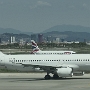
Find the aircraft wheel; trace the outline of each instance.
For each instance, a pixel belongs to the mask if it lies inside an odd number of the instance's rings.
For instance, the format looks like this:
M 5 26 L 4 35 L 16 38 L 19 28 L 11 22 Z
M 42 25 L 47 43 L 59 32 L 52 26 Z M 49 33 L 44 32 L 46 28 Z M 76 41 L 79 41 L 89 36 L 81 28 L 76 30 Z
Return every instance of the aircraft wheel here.
M 60 77 L 56 74 L 54 74 L 53 77 L 54 79 L 58 79 Z
M 44 79 L 45 78 L 47 80 L 51 78 L 50 75 L 45 75 Z

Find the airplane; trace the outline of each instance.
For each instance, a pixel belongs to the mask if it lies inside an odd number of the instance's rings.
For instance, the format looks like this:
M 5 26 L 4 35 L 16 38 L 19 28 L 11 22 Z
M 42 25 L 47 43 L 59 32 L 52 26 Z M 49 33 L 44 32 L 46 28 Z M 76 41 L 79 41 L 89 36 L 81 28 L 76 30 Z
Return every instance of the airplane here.
M 84 75 L 84 72 L 89 71 L 90 71 L 90 54 L 78 54 L 62 55 L 35 55 L 31 54 L 30 56 L 30 54 L 16 55 L 9 55 L 3 54 L 1 51 L 0 53 L 0 67 L 1 65 L 3 69 L 13 70 L 24 71 L 31 71 L 35 69 L 42 70 L 47 73 L 44 78 L 47 80 L 51 78 L 50 73 L 53 74 L 53 78 L 56 79 L 58 79 L 60 77 L 64 78 L 69 77 L 71 77 L 75 75 L 77 76 L 81 76 Z
M 56 54 L 60 55 L 61 53 L 61 55 L 66 54 L 75 54 L 77 52 L 71 51 L 41 51 L 37 44 L 34 40 L 31 40 L 32 46 L 32 50 L 31 54 L 45 54 L 43 55 L 47 54 L 51 54 L 49 55 Z

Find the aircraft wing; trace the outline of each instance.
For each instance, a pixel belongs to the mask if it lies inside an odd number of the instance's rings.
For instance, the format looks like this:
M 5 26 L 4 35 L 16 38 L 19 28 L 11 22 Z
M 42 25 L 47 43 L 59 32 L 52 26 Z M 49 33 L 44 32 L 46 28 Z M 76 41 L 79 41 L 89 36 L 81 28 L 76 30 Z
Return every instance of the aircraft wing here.
M 51 68 L 49 67 L 54 68 L 61 68 L 66 67 L 75 68 L 79 68 L 79 66 L 74 64 L 66 64 L 54 65 L 42 64 L 23 64 L 21 65 L 28 66 L 37 67 L 41 68 L 42 67 L 46 67 Z
M 39 64 L 23 64 L 21 65 L 28 66 L 39 67 L 61 67 L 59 66 L 51 65 L 47 65 Z

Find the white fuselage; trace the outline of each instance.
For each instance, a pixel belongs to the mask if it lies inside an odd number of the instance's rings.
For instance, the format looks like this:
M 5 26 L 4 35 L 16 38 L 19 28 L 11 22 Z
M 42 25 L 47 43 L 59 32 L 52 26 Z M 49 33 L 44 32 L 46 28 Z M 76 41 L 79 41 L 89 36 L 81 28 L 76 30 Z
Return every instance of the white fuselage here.
M 6 55 L 2 54 L 4 55 L 0 55 L 0 66 L 3 66 L 1 67 L 6 68 L 10 70 L 14 70 L 25 71 L 29 71 L 36 70 L 31 66 L 33 65 L 47 66 L 46 67 L 48 66 L 60 68 L 58 67 L 69 67 L 74 69 L 72 70 L 85 71 L 90 71 L 90 54 L 78 54 L 62 55 Z
M 71 51 L 36 51 L 35 54 L 48 55 L 57 55 L 55 54 L 59 55 L 70 54 L 75 54 L 77 52 Z

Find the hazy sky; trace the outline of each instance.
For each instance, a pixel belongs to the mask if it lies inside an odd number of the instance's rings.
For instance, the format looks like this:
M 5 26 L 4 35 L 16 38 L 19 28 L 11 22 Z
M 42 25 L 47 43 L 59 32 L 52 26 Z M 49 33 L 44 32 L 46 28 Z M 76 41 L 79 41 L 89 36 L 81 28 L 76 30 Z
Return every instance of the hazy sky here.
M 66 24 L 67 26 L 68 24 L 75 25 L 79 25 L 86 26 L 90 27 L 90 0 L 0 0 L 0 27 L 3 28 L 10 28 L 17 29 L 22 31 L 39 32 L 43 31 L 53 26 L 58 25 Z

